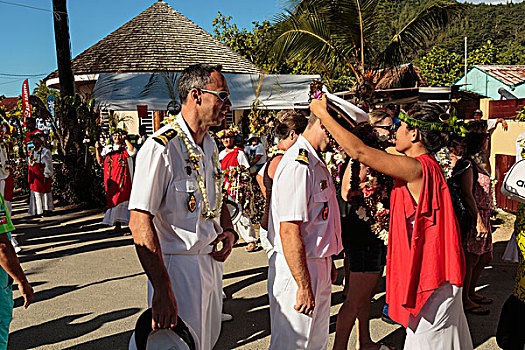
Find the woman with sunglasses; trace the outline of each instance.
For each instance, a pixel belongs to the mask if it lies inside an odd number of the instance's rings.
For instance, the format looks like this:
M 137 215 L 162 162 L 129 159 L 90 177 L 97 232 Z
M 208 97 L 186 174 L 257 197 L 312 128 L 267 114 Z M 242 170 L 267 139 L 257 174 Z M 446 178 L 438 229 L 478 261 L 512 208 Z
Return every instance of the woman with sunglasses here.
M 349 159 L 344 166 L 344 173 L 341 186 L 341 196 L 338 201 L 341 212 L 342 241 L 345 254 L 345 265 L 348 265 L 348 276 L 345 268 L 345 300 L 339 311 L 337 319 L 334 349 L 346 349 L 351 331 L 355 322 L 357 338 L 356 348 L 365 350 L 372 349 L 376 350 L 381 348 L 382 344 L 376 344 L 371 340 L 369 328 L 370 305 L 383 269 L 386 262 L 386 241 L 388 229 L 389 211 L 389 198 L 393 183 L 393 179 L 370 168 L 356 161 Z M 370 123 L 362 124 L 357 127 L 351 132 L 368 146 L 384 150 L 391 145 L 393 123 L 391 117 L 384 111 L 372 111 L 370 115 Z
M 401 124 L 396 133 L 396 150 L 405 156 L 395 155 L 368 146 L 341 126 L 328 114 L 326 96 L 319 100 L 312 100 L 310 108 L 351 158 L 379 172 L 397 178 L 391 194 L 389 237 L 387 259 L 387 291 L 386 298 L 389 305 L 389 316 L 407 329 L 404 349 L 473 349 L 472 341 L 462 304 L 462 289 L 465 266 L 458 225 L 447 185 L 440 166 L 431 154 L 444 146 L 447 140 L 448 125 L 441 121 L 442 117 L 448 117 L 442 108 L 435 104 L 417 103 L 406 113 L 400 113 Z

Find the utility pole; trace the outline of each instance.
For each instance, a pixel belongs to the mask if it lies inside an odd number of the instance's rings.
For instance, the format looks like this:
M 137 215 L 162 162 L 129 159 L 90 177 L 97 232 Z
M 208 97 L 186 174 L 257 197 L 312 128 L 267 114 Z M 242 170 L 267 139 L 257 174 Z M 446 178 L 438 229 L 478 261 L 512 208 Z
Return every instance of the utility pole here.
M 59 72 L 60 88 L 61 94 L 67 96 L 75 96 L 75 88 L 74 77 L 71 64 L 71 55 L 70 40 L 67 7 L 66 0 L 53 0 L 54 27 L 58 72 Z
M 465 40 L 464 49 L 464 70 L 465 78 L 464 83 L 465 85 L 464 90 L 468 90 L 467 86 L 468 82 L 467 80 L 468 66 L 468 39 L 465 35 L 464 40 Z

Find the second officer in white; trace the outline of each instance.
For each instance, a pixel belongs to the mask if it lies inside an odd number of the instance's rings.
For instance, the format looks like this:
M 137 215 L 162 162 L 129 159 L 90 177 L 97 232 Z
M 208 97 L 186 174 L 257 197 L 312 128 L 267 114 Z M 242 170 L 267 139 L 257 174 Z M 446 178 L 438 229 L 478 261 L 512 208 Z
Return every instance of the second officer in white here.
M 284 155 L 276 171 L 273 183 L 268 237 L 276 250 L 269 260 L 268 292 L 270 301 L 271 335 L 270 349 L 326 349 L 328 343 L 330 308 L 332 255 L 337 254 L 342 250 L 340 221 L 335 189 L 330 173 L 320 153 L 329 149 L 329 140 L 325 130 L 317 117 L 311 115 L 307 128 L 297 141 Z

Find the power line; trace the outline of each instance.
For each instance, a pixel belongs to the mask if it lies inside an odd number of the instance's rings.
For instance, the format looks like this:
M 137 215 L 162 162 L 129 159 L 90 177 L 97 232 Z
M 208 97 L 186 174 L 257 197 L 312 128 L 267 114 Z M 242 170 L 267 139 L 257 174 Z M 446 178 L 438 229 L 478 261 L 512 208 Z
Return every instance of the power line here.
M 49 73 L 33 74 L 16 74 L 4 73 L 0 73 L 0 77 L 35 77 L 47 75 Z
M 0 0 L 0 4 L 1 3 L 9 5 L 32 9 L 41 11 L 48 12 L 55 14 L 55 15 L 60 14 L 68 14 L 65 12 L 59 11 L 55 11 L 48 9 L 32 6 L 23 4 L 15 3 L 7 1 Z
M 3 3 L 9 5 L 22 7 L 27 8 L 48 12 L 54 12 L 48 9 L 41 8 L 28 5 L 20 4 L 6 1 L 2 1 L 0 0 L 0 3 Z

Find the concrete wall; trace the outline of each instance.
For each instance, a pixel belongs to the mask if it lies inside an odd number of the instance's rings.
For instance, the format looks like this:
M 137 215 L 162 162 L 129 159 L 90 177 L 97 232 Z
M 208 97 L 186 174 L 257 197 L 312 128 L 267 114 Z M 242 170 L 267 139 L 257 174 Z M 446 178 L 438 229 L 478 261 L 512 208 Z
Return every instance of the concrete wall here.
M 500 123 L 492 134 L 491 145 L 491 157 L 490 159 L 493 176 L 495 173 L 495 155 L 500 154 L 515 155 L 515 145 L 517 137 L 519 134 L 525 131 L 525 123 L 523 122 L 512 121 L 508 120 L 507 122 L 509 127 L 507 131 L 504 131 Z

